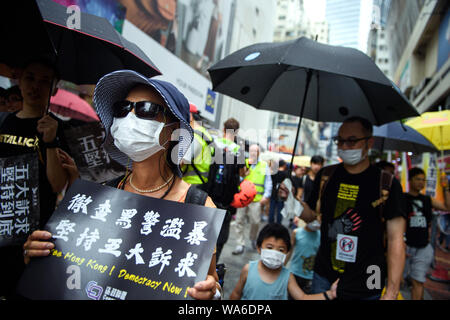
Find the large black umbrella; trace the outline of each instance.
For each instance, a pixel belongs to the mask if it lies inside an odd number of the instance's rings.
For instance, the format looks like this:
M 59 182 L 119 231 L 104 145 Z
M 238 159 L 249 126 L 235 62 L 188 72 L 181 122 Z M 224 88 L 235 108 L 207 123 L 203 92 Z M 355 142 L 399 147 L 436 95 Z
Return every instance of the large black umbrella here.
M 396 121 L 379 126 L 375 126 L 373 131 L 374 143 L 373 148 L 382 151 L 387 150 L 394 151 L 419 153 L 428 152 L 439 152 L 432 143 L 416 130 L 400 122 Z
M 294 115 L 300 117 L 296 140 L 297 141 L 302 117 L 325 122 L 341 122 L 349 116 L 363 116 L 376 125 L 380 125 L 404 118 L 419 115 L 416 110 L 396 86 L 388 79 L 368 56 L 356 49 L 322 44 L 307 38 L 302 37 L 295 40 L 277 43 L 261 43 L 252 45 L 234 52 L 212 66 L 209 70 L 214 90 L 232 97 L 258 108 Z M 296 150 L 297 142 L 294 147 L 294 155 Z
M 85 13 L 81 13 L 78 20 L 76 15 L 63 6 L 50 0 L 17 0 L 13 1 L 2 1 L 0 5 L 0 32 L 3 46 L 0 52 L 0 61 L 9 65 L 20 67 L 23 62 L 35 56 L 43 56 L 50 57 L 56 64 L 62 79 L 78 84 L 94 84 L 104 75 L 115 70 L 126 69 L 132 69 L 148 77 L 161 74 L 150 59 L 140 50 L 138 46 L 122 37 L 105 18 Z

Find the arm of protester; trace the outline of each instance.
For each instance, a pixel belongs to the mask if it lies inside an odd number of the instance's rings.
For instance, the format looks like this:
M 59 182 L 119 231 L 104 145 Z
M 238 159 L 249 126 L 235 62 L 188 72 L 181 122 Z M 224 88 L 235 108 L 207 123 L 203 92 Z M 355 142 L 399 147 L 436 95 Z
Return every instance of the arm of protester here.
M 70 156 L 69 154 L 62 150 L 63 149 L 58 148 L 57 150 L 60 161 L 61 159 L 61 164 L 62 166 L 66 171 L 68 175 L 68 188 L 78 177 L 79 179 L 79 172 L 75 162 Z
M 403 235 L 406 229 L 406 220 L 402 217 L 396 217 L 386 221 L 387 243 L 387 258 L 388 276 L 386 288 L 386 292 L 381 299 L 384 300 L 396 300 L 399 292 L 405 263 L 405 245 Z
M 249 267 L 249 264 L 246 264 L 241 271 L 240 277 L 236 285 L 229 298 L 231 300 L 240 300 L 242 296 L 243 290 L 244 287 L 247 279 Z
M 306 202 L 300 201 L 303 207 L 303 211 L 301 212 L 299 217 L 307 223 L 314 221 L 316 218 L 316 212 L 310 208 L 308 204 Z
M 47 177 L 49 181 L 52 188 L 53 192 L 58 193 L 62 191 L 65 186 L 67 182 L 68 177 L 67 173 L 61 165 L 56 148 L 57 147 L 47 147 L 46 150 L 47 161 L 46 166 Z M 53 117 L 47 114 L 40 119 L 37 126 L 37 131 L 42 134 L 42 138 L 43 142 L 48 144 L 54 142 L 57 137 L 58 123 Z
M 443 211 L 450 211 L 450 192 L 447 186 L 446 188 L 443 188 L 444 196 L 444 203 L 441 202 L 433 198 L 432 199 L 432 205 L 433 209 Z
M 287 265 L 291 257 L 295 247 L 296 239 L 296 235 L 297 229 L 295 229 L 292 231 L 291 238 L 291 250 L 288 252 L 285 260 L 284 265 Z
M 52 235 L 50 232 L 43 230 L 36 230 L 29 236 L 27 240 L 23 246 L 24 252 L 24 263 L 27 265 L 32 257 L 42 257 L 50 255 L 50 250 L 55 247 L 53 243 L 48 241 L 51 239 Z
M 304 292 L 298 285 L 293 274 L 291 273 L 289 277 L 288 287 L 288 291 L 291 296 L 296 300 L 327 300 L 324 293 L 312 294 L 305 294 Z M 336 298 L 337 296 L 336 294 L 337 286 L 339 279 L 332 284 L 332 285 L 330 289 L 325 292 L 329 299 L 332 300 Z

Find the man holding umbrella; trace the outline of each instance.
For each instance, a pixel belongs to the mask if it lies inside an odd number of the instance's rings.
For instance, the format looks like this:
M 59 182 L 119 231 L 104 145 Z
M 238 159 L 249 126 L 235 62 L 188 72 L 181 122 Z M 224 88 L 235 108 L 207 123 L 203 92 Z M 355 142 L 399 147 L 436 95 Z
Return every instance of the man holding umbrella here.
M 0 157 L 10 157 L 33 152 L 37 153 L 39 161 L 39 186 L 40 216 L 39 227 L 43 228 L 55 208 L 57 194 L 63 190 L 67 181 L 67 174 L 61 165 L 56 149 L 61 146 L 62 132 L 57 120 L 50 115 L 46 113 L 50 92 L 55 93 L 57 73 L 51 64 L 44 59 L 36 59 L 28 62 L 25 66 L 19 80 L 19 84 L 23 98 L 23 107 L 20 111 L 9 114 L 0 127 Z M 0 296 L 10 297 L 14 293 L 15 285 L 23 269 L 22 245 L 1 247 L 0 252 L 3 261 L 0 265 L 0 270 L 2 277 L 0 281 Z M 18 138 L 9 139 L 13 136 Z M 26 141 L 28 143 L 20 143 Z
M 405 229 L 406 218 L 400 183 L 390 175 L 382 174 L 380 169 L 370 164 L 368 153 L 373 144 L 372 125 L 368 120 L 358 117 L 351 117 L 343 122 L 334 140 L 338 147 L 338 154 L 344 163 L 324 168 L 317 174 L 311 196 L 303 203 L 304 209 L 300 217 L 308 222 L 312 221 L 318 212 L 322 214 L 321 234 L 321 243 L 315 262 L 312 288 L 313 292 L 323 292 L 323 288 L 328 288 L 339 277 L 337 296 L 341 299 L 379 299 L 387 276 L 386 293 L 382 299 L 397 299 L 405 260 L 405 246 L 403 236 Z M 387 247 L 385 243 L 384 234 L 387 240 Z M 386 176 L 390 179 L 386 183 Z

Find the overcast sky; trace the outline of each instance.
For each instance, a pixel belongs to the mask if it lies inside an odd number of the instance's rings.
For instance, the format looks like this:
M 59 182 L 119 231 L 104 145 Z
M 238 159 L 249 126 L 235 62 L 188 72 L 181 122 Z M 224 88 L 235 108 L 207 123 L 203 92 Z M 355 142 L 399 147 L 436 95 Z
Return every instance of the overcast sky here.
M 325 20 L 325 14 L 326 0 L 304 0 L 304 4 L 305 10 L 311 20 Z

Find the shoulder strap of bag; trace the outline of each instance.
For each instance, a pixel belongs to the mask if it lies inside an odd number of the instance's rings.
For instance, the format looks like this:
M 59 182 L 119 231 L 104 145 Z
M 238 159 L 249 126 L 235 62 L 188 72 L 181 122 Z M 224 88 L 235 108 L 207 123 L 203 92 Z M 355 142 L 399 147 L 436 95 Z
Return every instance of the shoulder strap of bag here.
M 205 134 L 201 131 L 197 129 L 193 129 L 193 132 L 202 138 L 208 145 L 212 143 L 214 140 L 211 139 Z
M 384 207 L 386 202 L 389 197 L 389 193 L 391 189 L 393 179 L 393 175 L 389 172 L 385 170 L 382 170 L 380 176 L 380 200 L 382 201 L 379 207 L 380 217 L 383 223 L 384 223 L 385 219 L 384 220 L 383 213 Z
M 340 164 L 337 164 L 325 167 L 324 166 L 322 173 L 320 183 L 319 194 L 318 199 L 316 205 L 316 214 L 320 214 L 321 204 L 321 199 L 323 195 L 325 188 L 329 181 L 331 177 L 332 176 L 339 165 Z
M 207 199 L 208 195 L 205 191 L 198 189 L 196 186 L 192 185 L 188 188 L 187 194 L 185 199 L 185 203 L 189 203 L 193 204 L 204 205 Z
M 387 247 L 387 241 L 388 243 L 387 237 L 385 220 L 383 215 L 385 203 L 389 197 L 389 193 L 391 189 L 393 178 L 394 177 L 390 172 L 383 170 L 382 169 L 380 176 L 380 199 L 377 201 L 381 201 L 380 205 L 379 203 L 379 214 L 383 227 L 383 246 L 386 253 Z

